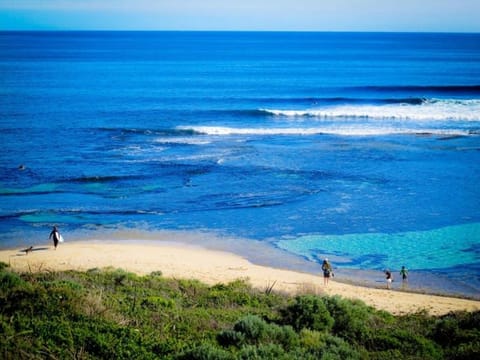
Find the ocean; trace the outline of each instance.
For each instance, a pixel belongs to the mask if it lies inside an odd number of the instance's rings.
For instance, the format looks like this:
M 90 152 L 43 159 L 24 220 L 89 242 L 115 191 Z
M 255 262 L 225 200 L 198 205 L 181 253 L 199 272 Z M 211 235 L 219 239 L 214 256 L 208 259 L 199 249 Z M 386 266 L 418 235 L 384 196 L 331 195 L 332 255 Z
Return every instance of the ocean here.
M 394 33 L 217 32 L 0 32 L 0 247 L 10 248 L 47 243 L 51 226 L 58 225 L 66 240 L 120 238 L 132 240 L 185 237 L 199 243 L 215 237 L 217 247 L 228 248 L 265 264 L 316 271 L 324 257 L 330 257 L 339 279 L 380 282 L 384 268 L 398 271 L 403 264 L 411 271 L 410 287 L 480 297 L 480 34 Z

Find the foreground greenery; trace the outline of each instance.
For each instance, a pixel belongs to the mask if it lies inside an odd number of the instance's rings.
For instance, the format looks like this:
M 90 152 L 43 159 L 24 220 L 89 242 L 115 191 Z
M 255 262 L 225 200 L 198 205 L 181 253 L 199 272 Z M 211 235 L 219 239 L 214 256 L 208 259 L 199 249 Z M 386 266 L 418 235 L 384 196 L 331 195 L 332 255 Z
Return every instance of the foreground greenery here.
M 197 281 L 168 279 L 156 273 L 141 277 L 121 270 L 91 270 L 87 272 L 30 273 L 18 274 L 10 271 L 5 264 L 0 263 L 0 358 L 7 359 L 284 359 L 480 359 L 480 312 L 451 314 L 440 317 L 431 317 L 424 313 L 396 317 L 384 312 L 375 310 L 358 301 L 351 301 L 336 297 L 322 297 L 311 295 L 290 297 L 272 292 L 269 286 L 263 291 L 254 290 L 246 282 L 238 281 L 223 285 L 208 286 Z

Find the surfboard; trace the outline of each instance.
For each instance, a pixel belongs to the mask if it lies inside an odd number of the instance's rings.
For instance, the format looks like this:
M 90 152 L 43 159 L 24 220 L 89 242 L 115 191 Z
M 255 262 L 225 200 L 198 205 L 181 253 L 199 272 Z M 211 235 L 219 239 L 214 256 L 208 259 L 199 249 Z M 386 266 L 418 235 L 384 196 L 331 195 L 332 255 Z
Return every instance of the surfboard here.
M 64 241 L 64 239 L 62 235 L 60 234 L 58 234 L 58 239 L 60 243 L 63 243 Z

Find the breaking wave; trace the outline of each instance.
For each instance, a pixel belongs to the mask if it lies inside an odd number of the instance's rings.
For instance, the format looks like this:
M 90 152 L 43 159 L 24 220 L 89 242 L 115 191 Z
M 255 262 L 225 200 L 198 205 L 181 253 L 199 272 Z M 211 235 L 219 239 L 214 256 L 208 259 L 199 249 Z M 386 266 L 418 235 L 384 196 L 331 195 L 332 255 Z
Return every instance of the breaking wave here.
M 435 120 L 452 121 L 480 121 L 480 99 L 459 100 L 455 99 L 430 99 L 425 100 L 418 104 L 406 103 L 399 103 L 380 105 L 347 105 L 329 106 L 320 108 L 306 109 L 259 109 L 265 113 L 277 116 L 290 117 L 300 117 L 329 118 L 354 119 L 358 118 L 365 119 L 391 119 L 406 120 L 429 121 Z
M 245 135 L 260 136 L 291 135 L 330 135 L 353 136 L 368 136 L 383 135 L 406 134 L 419 135 L 458 136 L 478 135 L 477 131 L 457 129 L 441 129 L 419 128 L 383 127 L 354 126 L 316 127 L 303 128 L 301 127 L 277 128 L 246 128 L 234 127 L 212 126 L 182 126 L 180 128 L 189 129 L 198 134 L 217 136 Z

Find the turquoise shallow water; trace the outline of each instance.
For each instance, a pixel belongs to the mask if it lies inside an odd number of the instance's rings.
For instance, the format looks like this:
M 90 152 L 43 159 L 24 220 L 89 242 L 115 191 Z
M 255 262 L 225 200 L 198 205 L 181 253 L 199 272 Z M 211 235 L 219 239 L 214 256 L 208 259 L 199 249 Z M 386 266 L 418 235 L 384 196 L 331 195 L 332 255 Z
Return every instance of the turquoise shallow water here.
M 469 224 L 445 227 L 427 231 L 417 231 L 388 234 L 377 233 L 365 234 L 330 235 L 308 235 L 289 240 L 281 240 L 276 243 L 278 247 L 306 258 L 312 261 L 316 261 L 320 258 L 333 256 L 338 267 L 354 269 L 396 269 L 404 265 L 411 269 L 420 270 L 432 270 L 478 264 L 480 260 L 480 223 Z

